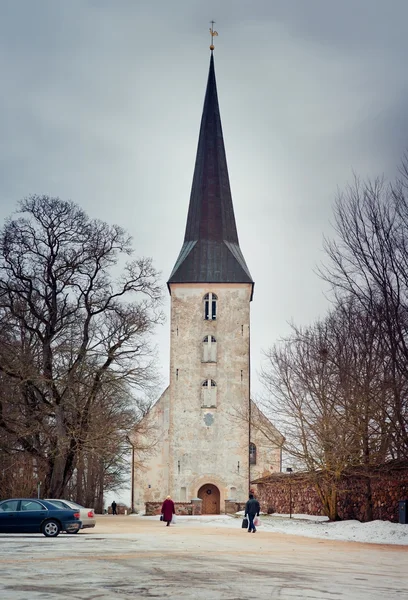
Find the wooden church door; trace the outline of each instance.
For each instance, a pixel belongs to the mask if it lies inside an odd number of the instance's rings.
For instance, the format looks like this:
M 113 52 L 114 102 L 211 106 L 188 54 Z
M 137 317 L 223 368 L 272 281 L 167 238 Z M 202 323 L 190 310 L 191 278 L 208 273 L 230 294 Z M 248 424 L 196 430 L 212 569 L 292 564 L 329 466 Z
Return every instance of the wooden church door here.
M 211 484 L 204 484 L 199 490 L 197 496 L 202 499 L 202 514 L 220 514 L 220 494 L 219 490 L 215 485 Z

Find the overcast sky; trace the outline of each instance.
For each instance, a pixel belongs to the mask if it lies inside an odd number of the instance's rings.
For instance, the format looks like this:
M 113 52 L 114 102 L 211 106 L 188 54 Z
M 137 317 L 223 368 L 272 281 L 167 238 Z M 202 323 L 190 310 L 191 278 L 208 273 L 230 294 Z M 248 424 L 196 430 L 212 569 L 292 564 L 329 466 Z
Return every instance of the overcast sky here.
M 353 169 L 363 177 L 384 173 L 392 175 L 407 144 L 408 100 L 407 38 L 408 6 L 407 0 L 171 0 L 0 0 L 0 58 L 1 80 L 0 109 L 0 218 L 10 215 L 18 200 L 31 193 L 55 195 L 78 202 L 91 216 L 124 226 L 133 236 L 137 255 L 152 256 L 166 283 L 182 245 L 209 62 L 209 21 L 214 18 L 217 30 L 215 63 L 219 98 L 234 206 L 241 247 L 256 285 L 252 309 L 252 343 L 253 391 L 261 390 L 257 378 L 263 351 L 288 331 L 288 321 L 306 325 L 326 312 L 325 286 L 312 271 L 323 260 L 322 235 L 331 235 L 330 221 L 336 189 L 351 179 Z M 163 374 L 168 380 L 169 322 L 157 335 Z M 166 290 L 166 313 L 170 310 Z

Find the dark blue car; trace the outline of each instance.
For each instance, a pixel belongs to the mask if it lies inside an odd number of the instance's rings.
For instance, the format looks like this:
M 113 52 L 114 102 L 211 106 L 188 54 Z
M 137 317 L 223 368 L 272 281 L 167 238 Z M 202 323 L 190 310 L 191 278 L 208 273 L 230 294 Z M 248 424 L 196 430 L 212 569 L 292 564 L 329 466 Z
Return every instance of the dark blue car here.
M 0 533 L 42 533 L 47 537 L 57 537 L 61 530 L 70 533 L 76 533 L 81 527 L 80 514 L 79 510 L 69 509 L 60 509 L 51 503 L 44 500 L 20 498 L 21 499 L 9 499 L 0 502 Z

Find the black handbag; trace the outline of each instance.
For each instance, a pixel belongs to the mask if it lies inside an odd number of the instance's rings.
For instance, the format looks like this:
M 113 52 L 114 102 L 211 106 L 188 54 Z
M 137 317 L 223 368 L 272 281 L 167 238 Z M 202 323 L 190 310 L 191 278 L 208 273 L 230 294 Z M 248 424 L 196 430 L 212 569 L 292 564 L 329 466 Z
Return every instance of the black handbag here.
M 242 528 L 248 528 L 248 518 L 244 517 L 242 523 Z
M 163 516 L 161 513 L 160 517 L 160 521 L 163 521 Z

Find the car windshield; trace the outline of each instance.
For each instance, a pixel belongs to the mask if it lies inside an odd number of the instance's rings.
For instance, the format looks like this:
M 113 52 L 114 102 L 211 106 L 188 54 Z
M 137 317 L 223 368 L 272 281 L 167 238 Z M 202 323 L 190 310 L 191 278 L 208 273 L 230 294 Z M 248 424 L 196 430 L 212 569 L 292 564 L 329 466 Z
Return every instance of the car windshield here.
M 77 503 L 70 501 L 70 505 L 75 507 L 78 508 L 84 508 L 83 506 Z
M 47 500 L 55 506 L 59 508 L 70 508 L 70 506 L 64 502 L 59 500 Z
M 84 508 L 84 507 L 72 501 L 61 500 L 57 500 L 51 499 L 52 500 L 47 500 L 56 506 L 63 508 Z

